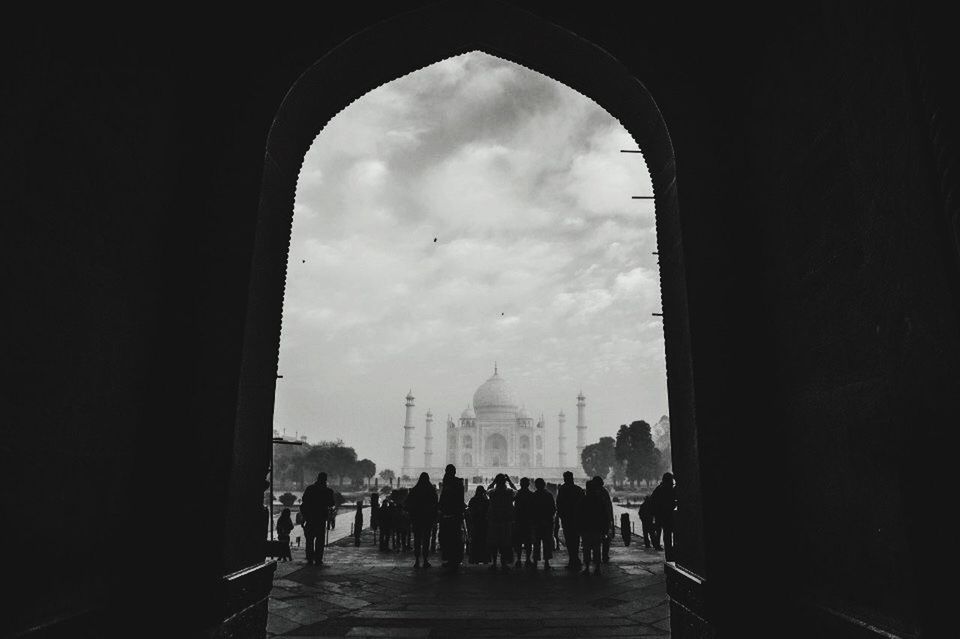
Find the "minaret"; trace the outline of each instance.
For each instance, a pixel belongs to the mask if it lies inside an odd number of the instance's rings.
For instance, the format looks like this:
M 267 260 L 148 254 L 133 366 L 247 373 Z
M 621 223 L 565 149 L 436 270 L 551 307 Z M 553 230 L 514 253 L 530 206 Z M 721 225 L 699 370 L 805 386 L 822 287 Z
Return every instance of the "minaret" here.
M 403 467 L 404 471 L 411 467 L 411 454 L 415 447 L 413 443 L 413 432 L 414 428 L 413 421 L 414 398 L 411 389 L 406 397 L 406 415 L 404 427 L 403 460 Z
M 577 426 L 577 453 L 578 463 L 582 458 L 582 452 L 585 446 L 585 433 L 586 429 L 585 416 L 585 397 L 581 390 L 577 397 L 577 407 L 578 411 Z
M 558 420 L 559 426 L 558 430 L 559 434 L 559 446 L 558 450 L 559 464 L 561 468 L 566 467 L 567 464 L 565 442 L 566 437 L 565 434 L 565 426 L 566 418 L 564 412 L 561 410 L 558 416 Z
M 432 430 L 433 414 L 429 409 L 426 414 L 425 429 L 424 468 L 432 468 Z

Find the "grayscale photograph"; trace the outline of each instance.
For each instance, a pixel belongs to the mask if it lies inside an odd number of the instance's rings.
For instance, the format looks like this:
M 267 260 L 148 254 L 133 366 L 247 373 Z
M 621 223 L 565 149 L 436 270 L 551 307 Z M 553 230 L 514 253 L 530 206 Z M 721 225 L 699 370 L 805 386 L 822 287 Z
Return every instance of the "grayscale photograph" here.
M 4 180 L 0 235 L 6 298 L 0 461 L 5 558 L 0 639 L 573 638 L 587 637 L 928 639 L 958 635 L 949 594 L 949 526 L 938 517 L 954 499 L 948 434 L 960 416 L 960 97 L 954 23 L 946 7 L 891 0 L 785 4 L 545 3 L 526 0 L 402 0 L 220 8 L 31 8 L 4 23 L 2 84 Z

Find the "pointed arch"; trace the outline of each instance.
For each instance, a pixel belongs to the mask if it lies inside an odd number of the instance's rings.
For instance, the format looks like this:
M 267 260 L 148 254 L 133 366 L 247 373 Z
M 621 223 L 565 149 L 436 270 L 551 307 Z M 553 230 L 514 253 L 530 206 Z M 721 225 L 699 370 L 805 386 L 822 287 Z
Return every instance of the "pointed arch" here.
M 573 33 L 521 9 L 493 0 L 482 3 L 441 3 L 387 20 L 351 37 L 304 71 L 282 100 L 267 137 L 247 309 L 235 436 L 240 447 L 263 447 L 263 469 L 268 468 L 285 280 L 297 180 L 305 153 L 320 130 L 343 108 L 378 86 L 446 58 L 475 50 L 494 55 L 537 71 L 588 96 L 621 122 L 643 152 L 652 182 L 657 227 L 668 388 L 675 470 L 685 478 L 681 486 L 686 507 L 679 516 L 684 538 L 684 564 L 702 571 L 704 565 L 692 366 L 674 152 L 664 119 L 648 89 L 611 55 Z M 257 474 L 238 466 L 231 470 L 231 502 L 258 507 L 262 488 L 253 478 Z

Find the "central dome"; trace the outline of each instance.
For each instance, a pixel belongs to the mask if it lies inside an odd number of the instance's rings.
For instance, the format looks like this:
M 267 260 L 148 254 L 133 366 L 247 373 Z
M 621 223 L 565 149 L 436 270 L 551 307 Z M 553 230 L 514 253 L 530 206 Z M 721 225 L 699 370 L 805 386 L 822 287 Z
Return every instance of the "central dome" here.
M 474 394 L 473 399 L 474 410 L 478 418 L 508 419 L 516 419 L 518 404 L 514 394 L 508 384 L 495 370 L 494 375 L 481 385 Z

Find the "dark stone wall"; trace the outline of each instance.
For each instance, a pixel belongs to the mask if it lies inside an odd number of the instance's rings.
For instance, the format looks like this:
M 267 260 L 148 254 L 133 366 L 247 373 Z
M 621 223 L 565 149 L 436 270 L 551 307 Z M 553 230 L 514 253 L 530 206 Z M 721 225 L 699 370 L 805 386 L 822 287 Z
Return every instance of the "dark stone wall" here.
M 918 107 L 913 57 L 910 49 L 912 14 L 902 7 L 866 4 L 811 9 L 787 32 L 771 33 L 766 57 L 758 67 L 749 105 L 749 202 L 761 230 L 757 266 L 763 277 L 765 363 L 769 399 L 756 440 L 768 442 L 769 468 L 779 525 L 770 552 L 783 548 L 777 561 L 798 597 L 817 607 L 839 610 L 898 633 L 918 630 L 929 600 L 929 549 L 950 545 L 938 520 L 947 472 L 940 460 L 945 432 L 960 410 L 960 350 L 957 255 L 950 248 L 926 121 Z
M 950 497 L 945 433 L 960 409 L 957 258 L 947 196 L 958 179 L 945 169 L 955 155 L 949 126 L 932 139 L 929 114 L 951 99 L 942 15 L 917 15 L 898 3 L 806 4 L 789 14 L 645 5 L 631 14 L 612 2 L 574 8 L 521 4 L 610 51 L 644 83 L 658 103 L 675 146 L 694 385 L 688 391 L 696 427 L 675 435 L 674 454 L 696 462 L 699 517 L 689 517 L 681 565 L 704 578 L 701 614 L 722 636 L 767 623 L 787 631 L 838 626 L 830 609 L 894 629 L 931 628 L 942 615 L 930 550 L 949 547 L 946 531 L 927 522 Z M 236 612 L 223 576 L 261 562 L 262 512 L 232 497 L 259 489 L 269 452 L 265 439 L 237 429 L 245 409 L 239 387 L 266 135 L 284 94 L 306 68 L 355 31 L 418 5 L 410 3 L 331 13 L 278 12 L 255 16 L 155 16 L 150 20 L 84 14 L 8 25 L 3 43 L 0 247 L 6 306 L 0 450 L 5 548 L 12 549 L 4 575 L 14 586 L 0 634 L 42 627 L 49 636 L 102 636 L 118 626 L 175 637 L 202 633 Z M 428 23 L 410 37 L 431 37 Z

